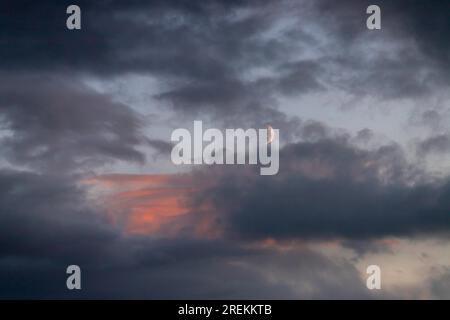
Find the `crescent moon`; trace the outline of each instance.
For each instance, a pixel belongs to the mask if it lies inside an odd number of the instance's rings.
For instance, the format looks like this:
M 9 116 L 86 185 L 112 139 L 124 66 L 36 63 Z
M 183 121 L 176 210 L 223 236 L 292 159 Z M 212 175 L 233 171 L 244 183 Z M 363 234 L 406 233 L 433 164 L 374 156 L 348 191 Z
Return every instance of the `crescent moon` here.
M 273 142 L 275 135 L 275 133 L 273 129 L 269 124 L 267 127 L 267 144 L 269 144 Z

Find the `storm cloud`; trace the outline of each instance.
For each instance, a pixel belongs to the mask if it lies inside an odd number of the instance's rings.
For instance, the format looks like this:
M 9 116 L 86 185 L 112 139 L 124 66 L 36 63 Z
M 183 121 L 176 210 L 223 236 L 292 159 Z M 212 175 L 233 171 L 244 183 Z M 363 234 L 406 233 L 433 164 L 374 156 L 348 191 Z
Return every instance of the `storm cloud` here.
M 325 139 L 314 143 L 295 143 L 286 146 L 280 153 L 280 171 L 277 176 L 266 178 L 235 170 L 212 170 L 199 174 L 199 178 L 209 179 L 214 176 L 217 183 L 200 194 L 194 205 L 201 206 L 206 202 L 212 205 L 220 222 L 232 236 L 261 239 L 269 238 L 282 239 L 296 238 L 305 239 L 371 239 L 379 237 L 400 236 L 413 236 L 418 233 L 432 234 L 438 232 L 448 233 L 450 224 L 448 212 L 450 191 L 448 181 L 436 183 L 422 181 L 422 174 L 415 168 L 409 166 L 402 153 L 396 146 L 384 146 L 372 151 L 362 150 L 335 140 Z
M 79 82 L 67 77 L 50 75 L 13 75 L 9 74 L 3 74 L 1 81 L 0 98 L 1 120 L 2 130 L 7 133 L 2 139 L 3 154 L 13 162 L 47 170 L 65 170 L 82 169 L 91 165 L 98 165 L 109 161 L 121 159 L 130 161 L 143 162 L 146 157 L 135 147 L 144 140 L 139 131 L 141 124 L 138 115 L 125 105 L 115 102 L 109 97 L 96 92 Z
M 450 57 L 450 42 L 444 37 L 450 32 L 449 1 L 376 1 L 382 10 L 382 30 L 373 31 L 366 29 L 366 8 L 372 2 L 351 0 L 215 1 L 76 1 L 82 12 L 82 30 L 68 31 L 66 25 L 68 1 L 4 1 L 0 4 L 0 232 L 0 298 L 172 298 L 237 299 L 402 298 L 412 291 L 415 297 L 448 298 L 448 254 L 440 251 L 441 263 L 416 255 L 408 261 L 396 245 L 399 240 L 415 244 L 431 237 L 448 244 L 450 195 L 449 170 L 436 173 L 437 163 L 423 164 L 428 155 L 446 155 L 449 149 L 448 96 Z M 255 166 L 199 166 L 175 169 L 167 159 L 171 153 L 170 130 L 187 125 L 193 120 L 202 120 L 216 128 L 261 128 L 269 124 L 280 131 L 280 170 L 276 176 L 259 176 Z M 378 293 L 365 288 L 365 263 L 389 262 L 391 257 L 399 257 L 401 273 L 412 260 L 427 264 L 431 273 L 420 283 L 416 274 L 409 275 L 407 286 L 398 285 L 387 272 L 387 289 Z M 83 291 L 68 291 L 65 285 L 67 265 L 80 264 L 83 276 Z
M 357 297 L 365 294 L 362 283 L 356 270 L 349 264 L 336 263 L 317 253 L 304 249 L 287 254 L 278 253 L 270 248 L 247 248 L 239 243 L 221 240 L 215 241 L 191 238 L 162 238 L 154 239 L 141 236 L 125 235 L 109 222 L 107 213 L 87 200 L 85 191 L 64 178 L 53 177 L 26 172 L 2 171 L 0 175 L 1 203 L 2 213 L 0 220 L 0 278 L 1 284 L 0 297 L 5 298 L 198 298 L 206 299 L 217 298 L 265 299 L 270 298 L 317 298 L 323 294 L 330 297 L 337 296 Z M 68 291 L 65 286 L 65 267 L 76 262 L 83 270 L 83 290 L 77 293 Z M 305 290 L 292 284 L 288 277 L 295 273 L 304 287 L 308 287 L 317 281 L 317 285 L 312 289 Z M 353 278 L 352 292 L 339 293 L 339 287 Z M 275 270 L 280 273 L 280 281 L 267 281 L 266 274 Z M 335 274 L 334 278 L 322 278 L 328 272 Z M 272 261 L 262 269 L 263 261 Z

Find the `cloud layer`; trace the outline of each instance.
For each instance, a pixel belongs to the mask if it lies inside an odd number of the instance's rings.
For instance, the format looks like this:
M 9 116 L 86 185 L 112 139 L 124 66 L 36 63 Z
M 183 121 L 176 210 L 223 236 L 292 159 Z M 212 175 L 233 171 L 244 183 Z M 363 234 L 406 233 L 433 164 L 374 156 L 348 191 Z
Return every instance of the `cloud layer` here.
M 365 28 L 367 1 L 182 1 L 77 1 L 82 10 L 82 30 L 72 32 L 65 29 L 67 1 L 17 1 L 0 3 L 0 117 L 0 298 L 294 298 L 448 298 L 450 258 L 445 250 L 450 226 L 450 170 L 438 170 L 449 150 L 448 95 L 449 43 L 444 37 L 450 30 L 449 1 L 377 1 L 382 10 L 382 30 L 374 32 Z M 195 118 L 218 128 L 263 127 L 269 123 L 282 133 L 279 175 L 262 178 L 252 166 L 201 166 L 180 170 L 164 162 L 172 147 L 167 131 L 191 124 Z M 428 270 L 426 278 L 407 273 L 403 286 L 388 274 L 387 289 L 376 293 L 365 288 L 365 266 L 369 263 L 387 264 L 398 258 L 392 268 L 404 274 L 412 262 Z M 65 289 L 65 268 L 72 263 L 82 267 L 83 289 L 78 293 Z M 427 249 L 439 250 L 439 261 L 409 252 L 406 244 L 421 244 L 425 239 L 434 241 Z M 411 141 L 397 141 L 387 133 L 397 130 Z M 362 112 L 381 133 L 361 122 Z

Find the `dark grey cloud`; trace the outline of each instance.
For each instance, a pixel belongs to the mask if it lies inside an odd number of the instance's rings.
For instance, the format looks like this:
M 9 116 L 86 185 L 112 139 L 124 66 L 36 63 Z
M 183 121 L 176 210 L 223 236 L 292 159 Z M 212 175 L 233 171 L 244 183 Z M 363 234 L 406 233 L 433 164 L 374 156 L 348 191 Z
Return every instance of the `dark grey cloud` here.
M 281 75 L 278 86 L 281 92 L 287 95 L 297 94 L 317 91 L 323 88 L 318 79 L 320 77 L 320 73 L 323 73 L 319 64 L 315 61 L 310 61 L 304 60 L 302 61 L 298 61 L 294 63 L 289 63 L 285 65 L 280 68 L 284 74 Z
M 358 96 L 370 95 L 385 99 L 416 98 L 432 94 L 448 85 L 449 43 L 442 37 L 450 32 L 449 2 L 381 1 L 383 30 L 371 33 L 365 27 L 367 1 L 236 1 L 77 1 L 82 9 L 82 31 L 68 31 L 65 26 L 67 1 L 19 1 L 3 1 L 0 5 L 0 107 L 2 157 L 14 165 L 23 165 L 40 173 L 0 170 L 0 297 L 5 298 L 119 298 L 368 298 L 367 292 L 353 265 L 347 261 L 337 261 L 308 250 L 285 253 L 272 249 L 250 249 L 248 243 L 266 238 L 315 240 L 340 238 L 358 254 L 382 250 L 371 239 L 389 236 L 448 233 L 450 183 L 427 182 L 420 171 L 408 163 L 398 145 L 385 145 L 369 151 L 352 146 L 349 135 L 334 135 L 331 129 L 321 123 L 292 118 L 277 109 L 278 98 L 336 89 Z M 229 127 L 242 126 L 261 127 L 268 123 L 283 130 L 284 147 L 281 153 L 280 174 L 272 177 L 261 177 L 250 168 L 218 168 L 200 171 L 195 177 L 212 187 L 193 200 L 192 211 L 198 210 L 205 203 L 211 206 L 219 228 L 224 230 L 224 239 L 215 241 L 191 238 L 184 233 L 174 240 L 124 235 L 120 227 L 111 225 L 107 213 L 91 204 L 74 173 L 116 160 L 141 162 L 145 159 L 138 146 L 149 145 L 161 153 L 167 153 L 172 145 L 157 139 L 146 139 L 141 133 L 141 117 L 125 105 L 92 89 L 79 79 L 92 77 L 110 80 L 129 74 L 154 75 L 165 89 L 154 96 L 182 117 L 216 117 Z M 84 289 L 80 294 L 65 290 L 65 266 L 78 263 L 83 269 Z M 448 137 L 440 134 L 425 141 L 419 147 L 426 153 L 448 148 Z M 438 297 L 446 296 L 446 274 L 431 287 Z M 364 144 L 373 137 L 370 131 L 362 130 L 355 139 Z M 301 17 L 300 22 L 288 25 L 291 16 Z M 428 114 L 432 122 L 437 115 Z
M 314 142 L 324 139 L 330 136 L 330 129 L 324 125 L 324 124 L 317 121 L 308 120 L 300 128 L 299 126 L 300 135 L 305 141 Z
M 443 132 L 446 128 L 447 124 L 446 117 L 447 119 L 447 111 L 444 106 L 439 104 L 434 108 L 430 108 L 423 110 L 419 110 L 411 115 L 409 120 L 411 125 L 424 128 L 428 130 L 434 134 L 438 134 Z
M 40 175 L 28 172 L 7 171 L 1 170 L 0 175 L 1 202 L 0 215 L 1 224 L 0 249 L 3 258 L 14 257 L 42 261 L 56 257 L 65 257 L 76 256 L 83 263 L 90 260 L 99 262 L 104 254 L 114 247 L 114 243 L 118 237 L 113 227 L 107 223 L 107 216 L 87 204 L 85 195 L 83 190 L 68 179 L 55 175 Z
M 450 150 L 450 136 L 447 134 L 440 134 L 431 136 L 422 141 L 418 143 L 417 151 L 420 156 L 425 156 L 431 154 L 447 154 Z
M 6 1 L 2 6 L 0 41 L 8 44 L 0 54 L 0 67 L 4 70 L 29 72 L 34 71 L 83 73 L 104 77 L 133 73 L 153 75 L 170 87 L 155 96 L 173 107 L 175 111 L 203 115 L 206 110 L 223 118 L 247 110 L 256 114 L 268 108 L 276 110 L 276 98 L 281 95 L 293 96 L 337 87 L 356 95 L 373 95 L 385 98 L 417 97 L 432 92 L 443 84 L 447 84 L 448 46 L 433 30 L 446 31 L 449 27 L 446 15 L 448 4 L 445 0 L 425 5 L 403 1 L 381 1 L 383 26 L 381 31 L 371 32 L 365 28 L 366 9 L 370 2 L 349 0 L 337 2 L 322 0 L 314 3 L 281 1 L 211 1 L 207 3 L 183 1 L 132 1 L 125 4 L 119 1 L 77 2 L 82 9 L 83 27 L 82 31 L 69 31 L 65 27 L 67 1 L 51 2 Z M 268 75 L 248 76 L 257 68 L 268 68 Z M 312 57 L 307 51 L 312 48 L 318 52 Z M 375 53 L 360 48 L 372 48 L 375 42 Z M 305 28 L 305 24 L 315 26 L 316 31 Z M 289 25 L 293 16 L 301 20 Z M 275 31 L 280 24 L 286 24 L 286 28 Z M 418 48 L 411 48 L 411 43 Z
M 203 272 L 197 274 L 196 268 L 202 265 L 203 271 L 213 274 L 213 270 L 219 267 L 218 263 L 214 261 L 222 256 L 228 256 L 238 258 L 243 255 L 243 250 L 219 243 L 207 242 L 200 240 L 152 240 L 146 237 L 123 236 L 120 230 L 111 225 L 106 214 L 88 202 L 84 190 L 76 185 L 67 178 L 13 171 L 0 171 L 1 196 L 0 201 L 0 233 L 0 294 L 1 298 L 122 297 L 173 297 L 177 296 L 194 297 L 197 290 L 203 289 L 207 295 L 206 282 L 212 279 L 204 278 L 204 289 L 192 287 L 196 278 L 200 278 Z M 65 287 L 65 269 L 70 263 L 82 266 L 84 281 L 83 291 L 78 295 L 69 292 Z M 262 280 L 255 276 L 248 280 L 250 286 L 258 286 Z M 176 290 L 183 281 L 190 286 Z M 226 266 L 219 266 L 226 272 Z
M 450 7 L 448 1 L 442 0 L 427 3 L 423 1 L 386 1 L 382 0 L 376 2 L 351 0 L 338 2 L 326 0 L 318 1 L 316 14 L 324 29 L 334 29 L 333 38 L 334 44 L 330 44 L 330 49 L 334 49 L 336 53 L 326 53 L 323 62 L 332 70 L 337 70 L 332 72 L 335 85 L 360 95 L 374 95 L 385 99 L 400 98 L 415 98 L 426 95 L 433 95 L 438 88 L 444 88 L 450 83 L 447 71 L 449 64 L 449 44 L 439 35 L 444 34 L 450 30 L 448 11 Z M 382 17 L 382 28 L 378 31 L 369 31 L 366 27 L 366 8 L 373 3 L 381 7 Z
M 166 76 L 180 84 L 173 94 L 176 99 L 186 96 L 187 102 L 199 99 L 197 91 L 212 98 L 211 103 L 218 99 L 225 102 L 228 97 L 239 93 L 243 85 L 240 74 L 251 67 L 272 65 L 278 73 L 273 80 L 280 82 L 283 93 L 303 92 L 320 87 L 317 79 L 326 80 L 330 76 L 317 74 L 315 70 L 328 65 L 350 74 L 356 67 L 361 73 L 347 79 L 340 77 L 338 82 L 350 81 L 348 90 L 358 90 L 353 84 L 359 84 L 359 90 L 379 91 L 383 95 L 392 97 L 420 93 L 429 89 L 435 81 L 449 80 L 441 68 L 448 65 L 448 44 L 440 37 L 450 28 L 447 16 L 449 2 L 442 0 L 427 4 L 405 1 L 380 1 L 376 3 L 382 8 L 383 28 L 377 33 L 365 29 L 365 10 L 371 2 L 350 0 L 338 2 L 323 0 L 313 4 L 300 1 L 294 3 L 273 1 L 211 1 L 207 3 L 183 1 L 132 1 L 125 4 L 118 1 L 78 2 L 83 12 L 83 30 L 76 33 L 65 29 L 65 9 L 70 2 L 43 1 L 36 3 L 25 1 L 7 1 L 2 4 L 0 40 L 9 44 L 1 53 L 2 69 L 26 70 L 35 69 L 56 70 L 65 69 L 101 74 L 110 74 L 128 72 L 147 72 Z M 316 34 L 304 31 L 301 23 L 286 29 L 277 37 L 265 38 L 261 35 L 294 13 L 311 15 L 308 21 L 333 34 L 331 42 L 322 48 L 324 55 L 311 61 L 299 59 L 295 61 L 288 57 L 294 47 L 305 48 L 319 44 Z M 371 60 L 354 51 L 356 45 L 381 40 L 400 44 L 415 40 L 418 46 L 418 53 L 405 46 L 399 57 L 381 53 Z M 429 77 L 420 76 L 429 69 Z
M 449 50 L 450 52 L 450 43 L 440 36 L 450 31 L 450 22 L 448 18 L 448 12 L 450 9 L 450 2 L 443 0 L 432 2 L 422 2 L 416 1 L 412 3 L 406 1 L 402 3 L 395 2 L 395 7 L 397 10 L 392 14 L 398 14 L 404 19 L 398 22 L 405 24 L 403 29 L 405 33 L 413 36 L 422 51 L 430 60 L 434 62 L 435 67 L 445 69 L 449 67 L 450 61 Z M 445 81 L 449 80 L 448 74 L 442 69 L 440 75 Z
M 144 155 L 136 148 L 143 140 L 140 130 L 141 123 L 136 113 L 127 106 L 114 101 L 109 97 L 94 91 L 81 82 L 69 77 L 40 74 L 13 75 L 8 73 L 1 76 L 0 83 L 0 117 L 2 129 L 6 135 L 1 138 L 1 142 L 4 156 L 14 164 L 20 164 L 47 170 L 76 170 L 110 161 L 121 160 L 140 162 L 145 160 Z
M 156 156 L 160 155 L 164 155 L 167 156 L 170 154 L 173 147 L 173 144 L 165 140 L 157 139 L 147 139 L 147 144 L 151 146 L 155 151 L 156 149 L 157 154 Z
M 1 170 L 0 175 L 0 298 L 181 298 L 226 299 L 230 298 L 261 299 L 340 297 L 364 297 L 369 298 L 357 271 L 350 263 L 334 261 L 306 248 L 286 254 L 267 248 L 251 248 L 238 242 L 180 237 L 174 238 L 160 238 L 122 234 L 121 230 L 111 225 L 106 213 L 88 201 L 84 189 L 75 185 L 66 175 L 64 178 L 27 172 Z M 82 291 L 70 291 L 65 288 L 66 266 L 77 263 L 82 269 Z M 294 275 L 297 280 L 294 284 L 290 280 Z M 323 276 L 332 273 L 333 277 Z
M 387 253 L 392 254 L 394 253 L 391 246 L 385 242 L 375 241 L 372 239 L 351 239 L 349 240 L 344 240 L 342 244 L 344 247 L 352 249 L 357 256 L 353 259 L 356 261 L 364 256 L 364 255 L 373 253 L 378 254 Z
M 253 48 L 251 37 L 266 27 L 272 17 L 266 18 L 262 13 L 256 14 L 247 19 L 233 23 L 228 21 L 223 15 L 233 8 L 246 8 L 252 4 L 241 1 L 212 1 L 208 3 L 193 3 L 189 1 L 131 1 L 126 4 L 119 1 L 103 1 L 95 2 L 81 1 L 77 3 L 82 9 L 84 30 L 77 32 L 68 31 L 65 27 L 66 18 L 65 9 L 72 2 L 64 1 L 57 4 L 50 1 L 43 1 L 37 4 L 27 1 L 8 1 L 3 4 L 2 29 L 2 39 L 11 43 L 7 50 L 1 52 L 5 68 L 44 68 L 50 70 L 57 68 L 68 68 L 81 71 L 114 73 L 124 71 L 153 71 L 159 73 L 201 79 L 211 79 L 231 71 L 230 66 L 224 63 L 224 59 L 231 59 L 244 53 L 244 48 Z M 212 36 L 221 32 L 221 38 L 217 42 Z M 205 44 L 213 45 L 210 49 Z
M 164 1 L 133 1 L 125 5 L 119 1 L 98 2 L 94 3 L 82 1 L 77 3 L 82 9 L 82 31 L 70 31 L 65 28 L 65 9 L 70 2 L 60 2 L 56 5 L 46 1 L 36 4 L 29 2 L 5 2 L 1 20 L 4 27 L 0 34 L 1 41 L 10 44 L 1 52 L 2 69 L 13 71 L 19 70 L 25 72 L 34 71 L 84 73 L 102 77 L 130 73 L 142 73 L 156 75 L 161 81 L 172 84 L 170 89 L 155 96 L 171 104 L 176 111 L 196 112 L 210 110 L 224 116 L 248 109 L 256 113 L 255 104 L 264 108 L 273 108 L 272 93 L 280 92 L 294 94 L 319 89 L 319 84 L 315 78 L 318 67 L 314 62 L 297 62 L 291 65 L 285 62 L 293 43 L 288 35 L 266 39 L 263 35 L 282 19 L 284 14 L 276 2 L 244 1 L 214 1 L 194 4 L 187 1 L 168 2 Z M 280 64 L 280 76 L 249 80 L 243 79 L 243 73 L 255 67 L 265 67 L 272 64 Z M 311 41 L 311 37 L 304 36 L 305 40 Z
M 256 239 L 274 238 L 279 239 L 348 239 L 367 240 L 389 236 L 408 237 L 420 234 L 447 233 L 449 229 L 448 203 L 450 188 L 450 183 L 435 183 L 427 182 L 422 173 L 407 162 L 399 146 L 383 146 L 371 151 L 359 149 L 342 140 L 327 138 L 314 143 L 307 142 L 293 143 L 284 147 L 280 154 L 280 172 L 272 177 L 260 176 L 250 168 L 240 170 L 217 169 L 202 174 L 208 179 L 215 176 L 217 183 L 203 192 L 194 203 L 194 207 L 208 203 L 218 212 L 217 217 L 218 222 L 232 237 Z

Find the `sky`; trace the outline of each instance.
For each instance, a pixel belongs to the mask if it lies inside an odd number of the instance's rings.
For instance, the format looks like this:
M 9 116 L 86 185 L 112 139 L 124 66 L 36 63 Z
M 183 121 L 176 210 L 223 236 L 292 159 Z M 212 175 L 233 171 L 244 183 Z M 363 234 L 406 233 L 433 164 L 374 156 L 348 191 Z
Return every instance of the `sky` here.
M 450 40 L 450 2 L 445 0 L 425 1 L 306 0 L 116 1 L 75 1 L 81 9 L 81 30 L 66 29 L 66 9 L 72 2 L 5 0 L 0 5 L 0 298 L 7 299 L 376 299 L 450 299 Z M 280 150 L 279 174 L 263 177 L 255 165 L 174 165 L 171 160 L 171 133 L 178 128 L 192 129 L 194 120 L 201 120 L 205 128 L 265 128 L 269 125 L 279 130 Z M 66 289 L 66 267 L 78 264 L 82 273 L 82 290 Z M 368 30 L 366 8 L 373 3 L 381 8 L 381 30 Z M 370 291 L 366 285 L 368 265 L 380 266 L 382 289 Z

